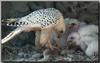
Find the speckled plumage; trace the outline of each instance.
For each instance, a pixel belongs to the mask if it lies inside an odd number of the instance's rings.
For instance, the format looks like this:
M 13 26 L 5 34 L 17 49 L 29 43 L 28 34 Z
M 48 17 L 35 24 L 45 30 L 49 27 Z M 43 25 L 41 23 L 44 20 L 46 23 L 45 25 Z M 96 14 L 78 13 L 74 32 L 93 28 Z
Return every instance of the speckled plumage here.
M 23 25 L 27 26 L 30 25 L 30 27 L 34 25 L 35 24 L 40 26 L 40 28 L 44 28 L 57 23 L 58 20 L 59 22 L 59 20 L 62 15 L 59 10 L 52 8 L 46 8 L 48 9 L 43 9 L 37 10 L 33 12 L 28 15 L 25 16 L 20 19 L 18 20 L 20 21 L 16 21 L 14 25 L 15 26 L 25 26 Z

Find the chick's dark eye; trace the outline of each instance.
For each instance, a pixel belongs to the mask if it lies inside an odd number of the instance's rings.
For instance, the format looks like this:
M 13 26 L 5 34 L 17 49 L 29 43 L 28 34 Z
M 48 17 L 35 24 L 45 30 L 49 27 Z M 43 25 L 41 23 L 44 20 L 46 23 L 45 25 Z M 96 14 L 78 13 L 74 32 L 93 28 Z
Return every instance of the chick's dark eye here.
M 73 26 L 77 24 L 73 23 L 70 25 L 74 25 Z
M 74 37 L 70 37 L 70 39 L 74 39 Z
M 69 28 L 73 28 L 76 24 L 75 23 L 71 23 Z

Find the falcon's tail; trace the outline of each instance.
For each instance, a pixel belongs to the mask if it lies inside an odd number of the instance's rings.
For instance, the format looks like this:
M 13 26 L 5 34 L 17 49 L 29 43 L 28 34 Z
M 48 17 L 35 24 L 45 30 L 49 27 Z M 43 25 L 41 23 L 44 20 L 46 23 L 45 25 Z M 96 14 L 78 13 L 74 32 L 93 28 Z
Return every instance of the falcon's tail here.
M 7 18 L 9 19 L 5 19 L 1 20 L 1 24 L 2 22 L 1 26 L 2 25 L 12 26 L 17 27 L 16 22 L 20 20 L 20 18 Z

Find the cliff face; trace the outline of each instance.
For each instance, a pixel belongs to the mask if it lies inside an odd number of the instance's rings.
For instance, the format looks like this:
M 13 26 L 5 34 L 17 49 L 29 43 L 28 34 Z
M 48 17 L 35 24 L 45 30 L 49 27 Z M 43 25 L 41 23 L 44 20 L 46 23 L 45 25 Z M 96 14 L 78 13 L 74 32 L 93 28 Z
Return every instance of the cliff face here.
M 100 3 L 96 2 L 2 2 L 2 8 L 1 6 L 2 10 L 1 8 L 2 12 L 1 11 L 2 15 L 2 19 L 6 18 L 17 17 L 21 17 L 26 15 L 38 9 L 46 8 L 51 7 L 59 9 L 62 13 L 63 13 L 64 17 L 69 17 L 76 18 L 80 20 L 86 20 L 97 24 L 98 16 L 98 4 Z

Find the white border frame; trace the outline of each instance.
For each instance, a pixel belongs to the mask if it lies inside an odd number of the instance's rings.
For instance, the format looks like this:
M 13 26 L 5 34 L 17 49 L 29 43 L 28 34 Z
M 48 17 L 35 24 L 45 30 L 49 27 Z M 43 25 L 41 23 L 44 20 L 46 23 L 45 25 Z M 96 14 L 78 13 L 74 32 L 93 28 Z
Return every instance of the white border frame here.
M 100 4 L 100 0 L 0 0 L 0 63 L 2 63 L 1 60 L 1 1 L 98 1 Z M 98 60 L 99 60 L 99 59 L 98 58 Z

